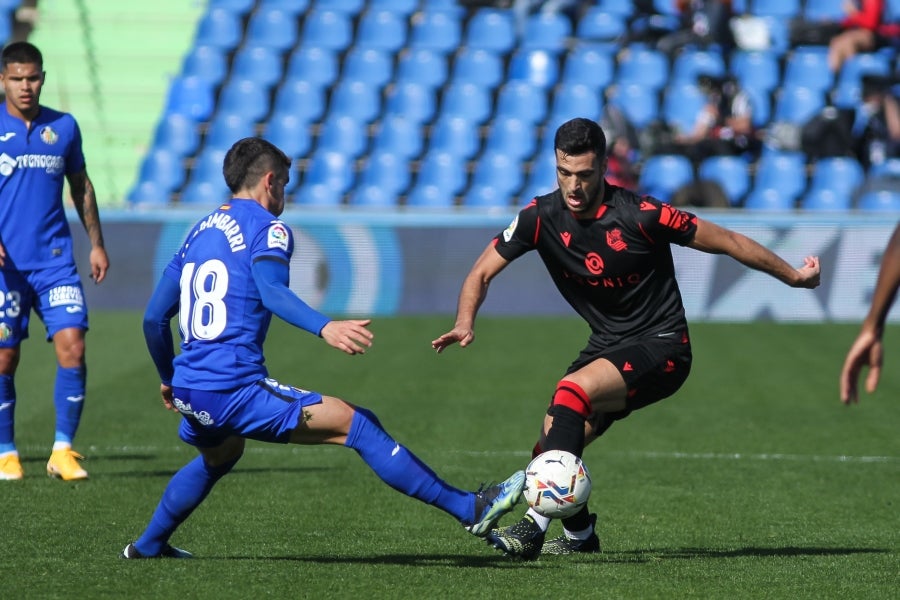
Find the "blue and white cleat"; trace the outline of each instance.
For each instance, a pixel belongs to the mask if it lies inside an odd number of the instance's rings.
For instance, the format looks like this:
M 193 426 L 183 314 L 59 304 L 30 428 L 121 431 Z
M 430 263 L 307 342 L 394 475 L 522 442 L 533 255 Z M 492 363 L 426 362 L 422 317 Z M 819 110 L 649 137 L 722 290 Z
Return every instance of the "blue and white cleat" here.
M 519 470 L 502 483 L 480 489 L 476 492 L 475 507 L 475 521 L 470 525 L 464 525 L 470 533 L 479 537 L 483 537 L 491 531 L 502 516 L 512 510 L 521 497 L 525 482 L 525 471 Z
M 193 554 L 189 552 L 167 544 L 159 555 L 153 556 L 145 556 L 135 547 L 134 543 L 129 543 L 121 553 L 120 557 L 126 559 L 168 558 L 183 559 L 188 559 L 193 558 Z

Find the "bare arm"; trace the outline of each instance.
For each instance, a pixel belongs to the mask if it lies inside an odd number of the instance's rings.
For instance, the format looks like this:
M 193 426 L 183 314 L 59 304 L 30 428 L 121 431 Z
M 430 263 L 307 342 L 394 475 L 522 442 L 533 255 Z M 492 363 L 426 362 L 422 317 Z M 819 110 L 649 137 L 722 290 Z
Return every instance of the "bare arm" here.
M 474 323 L 479 309 L 486 297 L 491 280 L 510 263 L 496 251 L 492 242 L 486 248 L 477 260 L 463 282 L 458 301 L 458 306 L 455 324 L 453 329 L 432 341 L 432 347 L 439 353 L 454 343 L 459 343 L 460 347 L 465 347 L 474 341 Z
M 900 224 L 895 229 L 884 252 L 870 308 L 857 337 L 851 346 L 845 359 L 840 376 L 840 399 L 845 404 L 858 403 L 858 395 L 857 382 L 863 367 L 868 367 L 868 374 L 866 378 L 866 390 L 869 394 L 875 391 L 879 382 L 883 357 L 882 339 L 886 317 L 895 299 L 900 280 Z
M 105 277 L 109 267 L 109 261 L 105 249 L 97 202 L 93 186 L 85 170 L 67 176 L 73 204 L 89 238 L 91 246 L 90 258 L 91 270 L 91 276 L 95 283 L 100 283 Z
M 816 288 L 820 282 L 820 269 L 818 257 L 810 256 L 805 258 L 804 265 L 798 268 L 793 267 L 773 252 L 745 235 L 727 229 L 708 221 L 698 218 L 697 232 L 689 246 L 695 249 L 714 254 L 725 254 L 747 266 L 770 275 L 792 287 L 801 288 Z

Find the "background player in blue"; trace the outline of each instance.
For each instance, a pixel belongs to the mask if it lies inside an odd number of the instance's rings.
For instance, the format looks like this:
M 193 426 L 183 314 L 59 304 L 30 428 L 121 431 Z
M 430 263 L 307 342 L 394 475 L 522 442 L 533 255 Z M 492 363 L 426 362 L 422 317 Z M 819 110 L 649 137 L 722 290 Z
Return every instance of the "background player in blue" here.
M 65 480 L 79 480 L 89 477 L 77 460 L 83 458 L 71 448 L 81 418 L 86 386 L 85 341 L 88 319 L 82 286 L 73 257 L 71 233 L 67 222 L 63 200 L 64 181 L 68 182 L 72 202 L 90 239 L 91 278 L 98 284 L 105 278 L 109 266 L 93 186 L 87 174 L 80 132 L 74 117 L 39 104 L 45 76 L 41 52 L 27 42 L 15 42 L 2 49 L 0 78 L 6 97 L 0 112 L 0 479 L 13 480 L 24 477 L 14 441 L 14 412 L 17 399 L 14 378 L 20 357 L 20 344 L 28 335 L 28 323 L 32 309 L 41 318 L 55 347 L 57 362 L 54 397 L 56 416 L 55 439 L 46 472 Z
M 242 456 L 246 438 L 277 443 L 345 445 L 355 450 L 375 473 L 392 488 L 450 513 L 473 534 L 482 536 L 519 500 L 525 477 L 520 470 L 503 483 L 475 492 L 462 491 L 445 483 L 414 455 L 388 435 L 372 412 L 331 396 L 292 387 L 267 378 L 262 347 L 273 313 L 291 324 L 323 338 L 331 346 L 352 355 L 364 353 L 373 343 L 368 320 L 331 320 L 307 305 L 289 289 L 289 265 L 294 246 L 291 230 L 278 218 L 284 207 L 284 188 L 289 179 L 290 160 L 276 147 L 260 138 L 246 138 L 236 143 L 226 154 L 223 172 L 234 198 L 197 223 L 163 274 L 145 312 L 144 329 L 147 344 L 160 375 L 163 404 L 183 414 L 179 435 L 183 441 L 198 448 L 200 455 L 174 474 L 145 532 L 123 550 L 123 558 L 167 557 L 184 558 L 191 555 L 168 544 L 171 535 Z M 182 342 L 176 358 L 169 322 L 178 313 Z
M 438 352 L 457 342 L 464 348 L 474 341 L 474 321 L 492 280 L 515 258 L 536 249 L 561 294 L 590 326 L 591 334 L 588 343 L 557 384 L 533 454 L 559 448 L 581 456 L 584 446 L 603 434 L 614 422 L 677 391 L 688 376 L 692 358 L 687 325 L 670 249 L 673 243 L 716 254 L 726 254 L 793 287 L 814 288 L 819 284 L 820 270 L 818 257 L 807 257 L 797 270 L 753 240 L 660 202 L 605 183 L 606 143 L 601 127 L 589 119 L 574 119 L 561 125 L 554 136 L 558 190 L 534 199 L 485 249 L 462 284 L 455 326 L 431 343 Z M 593 527 L 597 518 L 585 509 L 564 521 L 564 535 L 543 543 L 549 520 L 530 510 L 520 522 L 488 533 L 488 541 L 506 553 L 531 559 L 543 553 L 599 552 L 600 544 Z

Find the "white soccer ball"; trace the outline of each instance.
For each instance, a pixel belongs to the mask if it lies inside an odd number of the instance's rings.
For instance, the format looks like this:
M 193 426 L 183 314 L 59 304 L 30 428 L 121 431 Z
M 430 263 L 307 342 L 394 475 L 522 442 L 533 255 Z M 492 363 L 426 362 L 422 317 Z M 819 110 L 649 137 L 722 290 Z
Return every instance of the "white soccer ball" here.
M 582 460 L 574 454 L 560 450 L 551 450 L 541 454 L 533 459 L 526 468 L 526 479 L 523 494 L 529 506 L 540 514 L 549 518 L 563 518 L 574 515 L 588 500 L 592 489 L 592 483 L 590 475 Z

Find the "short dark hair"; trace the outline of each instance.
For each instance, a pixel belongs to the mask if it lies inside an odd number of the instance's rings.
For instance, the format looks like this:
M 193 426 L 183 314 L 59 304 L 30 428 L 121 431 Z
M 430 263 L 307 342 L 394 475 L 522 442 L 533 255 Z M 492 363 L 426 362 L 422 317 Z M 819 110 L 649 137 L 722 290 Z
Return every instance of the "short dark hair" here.
M 567 155 L 576 156 L 593 152 L 600 158 L 606 156 L 606 140 L 605 135 L 600 125 L 592 120 L 584 118 L 575 118 L 564 123 L 557 129 L 554 141 L 554 147 Z
M 43 70 L 43 58 L 39 48 L 28 42 L 21 41 L 10 43 L 4 47 L 0 56 L 0 60 L 3 70 L 7 68 L 9 64 L 15 63 L 26 64 L 36 64 Z
M 224 158 L 223 173 L 226 183 L 233 194 L 245 187 L 253 187 L 269 171 L 276 171 L 282 169 L 287 173 L 290 167 L 291 160 L 285 153 L 272 143 L 257 137 L 248 137 L 238 141 L 229 149 Z

